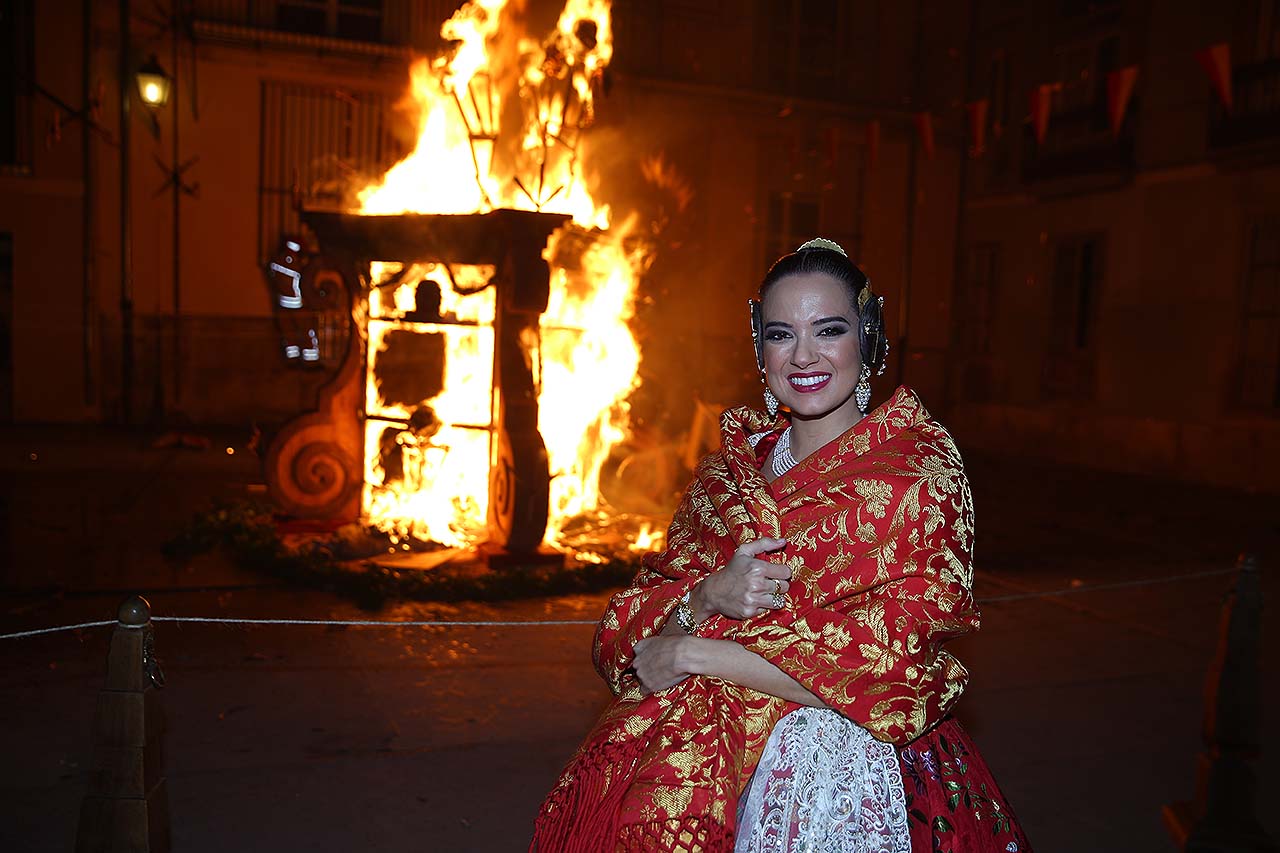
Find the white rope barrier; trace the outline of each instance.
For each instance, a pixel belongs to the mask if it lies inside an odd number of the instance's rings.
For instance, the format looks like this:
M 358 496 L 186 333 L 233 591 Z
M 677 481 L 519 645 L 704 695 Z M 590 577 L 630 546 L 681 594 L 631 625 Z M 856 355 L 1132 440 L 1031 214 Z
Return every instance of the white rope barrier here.
M 442 628 L 487 627 L 513 628 L 555 626 L 595 626 L 599 620 L 541 620 L 519 621 L 485 620 L 336 620 L 314 619 L 259 619 L 182 616 L 152 616 L 152 622 L 227 624 L 232 625 L 295 625 L 361 627 L 437 627 Z M 1188 573 L 1169 577 L 1075 586 L 1046 591 L 1032 591 L 979 598 L 977 604 L 986 604 L 1045 598 L 1088 592 L 1159 585 L 1236 573 L 1239 569 L 1231 568 Z M 1 634 L 0 640 L 13 639 L 118 624 L 116 620 L 105 620 Z
M 68 631 L 118 624 L 117 620 L 106 620 L 102 621 L 87 622 L 70 625 L 61 626 L 18 632 L 9 633 L 0 635 L 0 639 L 13 639 L 51 633 Z
M 151 622 L 202 623 L 240 625 L 299 625 L 363 627 L 511 627 L 597 625 L 599 620 L 555 620 L 509 621 L 485 620 L 474 621 L 452 620 L 417 620 L 411 621 L 377 620 L 270 619 L 152 616 Z M 104 620 L 18 632 L 0 634 L 0 640 L 20 638 L 44 634 L 117 624 L 117 620 Z
M 1209 570 L 1184 574 L 1165 578 L 1155 578 L 1087 585 L 1073 586 L 1051 591 L 1031 591 L 976 599 L 978 604 L 984 604 L 1052 597 L 1087 592 L 1158 585 L 1162 584 L 1238 573 L 1239 569 L 1234 567 L 1227 569 Z
M 427 621 L 364 620 L 251 619 L 243 618 L 177 617 L 161 617 L 152 617 L 152 621 L 240 624 L 305 625 L 334 625 L 363 627 L 370 626 L 409 627 L 510 627 L 596 625 L 599 620 L 577 620 L 483 621 L 441 620 Z

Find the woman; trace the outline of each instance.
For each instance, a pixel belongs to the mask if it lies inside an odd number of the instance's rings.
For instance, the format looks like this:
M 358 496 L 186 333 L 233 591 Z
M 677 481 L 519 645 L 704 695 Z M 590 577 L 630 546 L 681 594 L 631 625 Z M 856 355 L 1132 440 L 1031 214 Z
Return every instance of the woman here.
M 549 794 L 537 820 L 532 848 L 539 851 L 742 850 L 1026 851 L 1022 833 L 968 736 L 948 715 L 967 682 L 967 671 L 941 645 L 979 627 L 971 593 L 972 505 L 961 461 L 949 436 L 906 387 L 869 414 L 870 376 L 883 368 L 886 353 L 881 308 L 865 277 L 834 242 L 817 238 L 776 262 L 752 305 L 752 328 L 769 414 L 739 408 L 724 413 L 721 450 L 702 461 L 669 529 L 667 550 L 648 557 L 633 586 L 613 597 L 596 633 L 594 663 L 616 696 Z

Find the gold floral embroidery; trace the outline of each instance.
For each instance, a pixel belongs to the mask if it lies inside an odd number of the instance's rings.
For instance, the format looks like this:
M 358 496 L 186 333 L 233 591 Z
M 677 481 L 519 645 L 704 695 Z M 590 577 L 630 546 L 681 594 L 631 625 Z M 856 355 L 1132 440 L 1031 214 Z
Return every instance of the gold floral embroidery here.
M 881 480 L 867 478 L 856 480 L 855 485 L 856 492 L 863 497 L 867 509 L 874 518 L 883 518 L 893 493 L 889 484 Z
M 594 654 L 597 667 L 617 696 L 575 759 L 585 761 L 605 744 L 629 747 L 635 759 L 611 766 L 610 785 L 636 780 L 624 803 L 624 821 L 659 822 L 692 810 L 723 820 L 751 773 L 773 725 L 789 704 L 713 678 L 691 677 L 661 694 L 641 697 L 629 668 L 635 642 L 660 630 L 676 600 L 693 581 L 723 567 L 735 546 L 785 530 L 788 546 L 773 558 L 793 568 L 790 607 L 742 622 L 715 617 L 705 635 L 735 641 L 774 663 L 818 696 L 886 742 L 905 743 L 938 722 L 961 694 L 969 674 L 940 644 L 977 627 L 971 592 L 972 501 L 955 444 L 905 387 L 845 435 L 767 486 L 746 435 L 770 427 L 762 414 L 734 409 L 722 417 L 722 451 L 703 460 L 670 526 L 667 551 L 647 557 L 634 585 L 615 596 L 597 632 Z M 580 777 L 571 763 L 556 790 Z M 573 821 L 562 807 L 557 819 Z

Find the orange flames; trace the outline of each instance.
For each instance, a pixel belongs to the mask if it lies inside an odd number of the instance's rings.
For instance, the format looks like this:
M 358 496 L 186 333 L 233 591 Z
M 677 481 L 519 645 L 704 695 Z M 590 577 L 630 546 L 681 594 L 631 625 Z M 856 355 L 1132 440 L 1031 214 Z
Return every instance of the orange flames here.
M 637 276 L 648 260 L 625 241 L 633 222 L 611 227 L 609 207 L 596 203 L 581 177 L 583 130 L 592 123 L 595 91 L 613 52 L 608 0 L 568 0 L 551 35 L 539 41 L 522 34 L 505 0 L 471 0 L 443 25 L 441 34 L 451 46 L 447 54 L 413 64 L 410 95 L 418 113 L 419 134 L 415 151 L 358 194 L 362 214 L 479 213 L 502 207 L 570 214 L 576 236 L 590 235 L 573 270 L 555 265 L 556 247 L 567 231 L 554 233 L 544 256 L 552 262 L 550 301 L 536 336 L 525 342 L 539 392 L 539 429 L 548 450 L 551 477 L 550 516 L 545 542 L 553 545 L 567 520 L 598 508 L 600 466 L 628 431 L 627 397 L 635 386 L 639 355 L 629 328 Z M 365 513 L 372 522 L 394 534 L 465 546 L 484 538 L 492 419 L 494 290 L 467 287 L 462 278 L 485 282 L 493 269 L 454 267 L 447 271 L 427 265 L 406 271 L 398 264 L 375 264 L 369 305 Z M 414 406 L 387 398 L 374 375 L 387 335 L 396 330 L 436 334 L 445 340 L 444 387 L 422 407 L 435 417 L 414 416 Z M 425 278 L 441 282 L 439 324 L 414 318 L 415 284 Z M 404 471 L 388 471 L 380 451 L 390 439 L 396 442 Z

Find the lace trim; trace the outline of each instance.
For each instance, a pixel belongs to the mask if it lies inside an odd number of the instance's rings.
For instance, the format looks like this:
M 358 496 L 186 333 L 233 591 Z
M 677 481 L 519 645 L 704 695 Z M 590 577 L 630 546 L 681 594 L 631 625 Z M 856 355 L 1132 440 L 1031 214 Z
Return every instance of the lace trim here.
M 762 758 L 738 805 L 738 833 L 734 853 L 910 853 L 910 839 L 900 762 L 894 745 L 878 741 L 864 729 L 834 711 L 804 707 L 785 715 L 773 729 Z
M 766 436 L 771 434 L 772 430 L 764 431 L 752 434 L 747 437 L 748 442 L 752 449 L 756 448 L 760 441 Z

